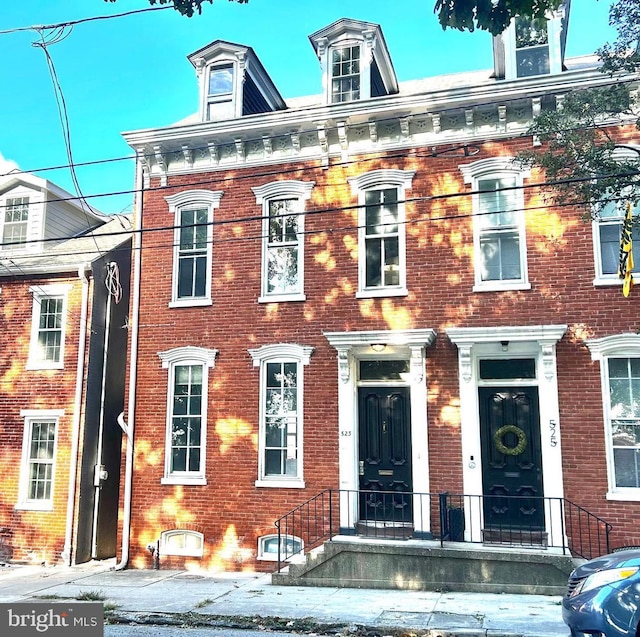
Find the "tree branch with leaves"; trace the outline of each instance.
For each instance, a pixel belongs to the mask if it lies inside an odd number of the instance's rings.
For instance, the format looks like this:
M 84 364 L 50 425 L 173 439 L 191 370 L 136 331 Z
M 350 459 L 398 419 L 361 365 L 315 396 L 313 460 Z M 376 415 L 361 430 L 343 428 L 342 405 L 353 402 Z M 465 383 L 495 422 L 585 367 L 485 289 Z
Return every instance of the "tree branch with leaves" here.
M 173 4 L 175 10 L 188 17 L 192 17 L 195 13 L 202 14 L 202 7 L 204 3 L 213 4 L 214 0 L 148 0 L 150 5 L 162 5 Z M 238 4 L 248 3 L 249 0 L 228 0 L 230 1 L 240 3 Z M 103 0 L 106 2 L 115 2 L 118 0 Z
M 434 10 L 443 29 L 451 28 L 463 31 L 473 31 L 477 29 L 488 31 L 493 35 L 497 35 L 503 32 L 509 25 L 512 19 L 520 15 L 538 19 L 544 18 L 547 13 L 556 9 L 562 4 L 562 0 L 437 0 Z
M 523 164 L 543 170 L 548 182 L 555 184 L 548 192 L 549 197 L 562 204 L 571 203 L 583 206 L 589 217 L 596 216 L 603 207 L 613 202 L 630 201 L 635 204 L 640 200 L 640 148 L 614 139 L 609 132 L 612 125 L 635 123 L 640 128 L 638 106 L 633 87 L 637 87 L 640 58 L 638 51 L 638 39 L 640 35 L 640 0 L 615 0 L 610 8 L 609 24 L 617 29 L 617 38 L 613 43 L 605 45 L 596 52 L 602 63 L 600 70 L 610 76 L 610 83 L 596 87 L 573 91 L 567 94 L 555 110 L 544 111 L 535 118 L 527 133 L 540 141 L 541 146 L 520 154 L 517 159 Z

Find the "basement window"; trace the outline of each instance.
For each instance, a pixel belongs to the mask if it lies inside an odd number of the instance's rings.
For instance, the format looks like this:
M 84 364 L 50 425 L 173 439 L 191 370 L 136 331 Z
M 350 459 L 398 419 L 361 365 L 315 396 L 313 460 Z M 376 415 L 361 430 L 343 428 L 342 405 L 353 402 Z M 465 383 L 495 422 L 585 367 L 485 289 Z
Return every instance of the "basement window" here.
M 195 531 L 181 530 L 170 530 L 162 532 L 160 542 L 160 555 L 169 555 L 203 557 L 203 534 Z
M 278 561 L 278 534 L 272 534 L 258 538 L 258 554 L 257 559 L 268 561 Z M 281 535 L 280 538 L 281 544 L 280 561 L 290 560 L 293 556 L 303 553 L 304 545 L 302 538 L 290 535 Z

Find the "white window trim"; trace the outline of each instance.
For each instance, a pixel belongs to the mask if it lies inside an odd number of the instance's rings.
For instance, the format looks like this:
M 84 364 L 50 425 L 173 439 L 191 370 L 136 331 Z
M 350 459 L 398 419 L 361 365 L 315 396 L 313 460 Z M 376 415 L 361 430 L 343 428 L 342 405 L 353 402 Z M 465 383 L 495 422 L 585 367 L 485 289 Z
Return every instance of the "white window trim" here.
M 261 561 L 278 561 L 278 554 L 266 553 L 264 548 L 266 543 L 270 540 L 278 538 L 278 534 L 271 534 L 258 537 L 257 559 Z M 282 556 L 281 561 L 291 562 L 301 558 L 304 553 L 304 540 L 300 537 L 289 534 L 281 534 L 280 537 L 282 541 L 292 541 L 300 543 L 300 551 L 294 555 L 287 557 Z
M 555 75 L 562 73 L 562 64 L 560 44 L 560 38 L 562 26 L 562 18 L 564 15 L 564 8 L 547 16 L 547 35 L 549 54 L 549 74 L 544 75 Z M 516 51 L 516 38 L 515 19 L 513 19 L 503 34 L 503 38 L 505 43 L 505 79 L 510 80 L 520 80 L 520 81 L 544 77 L 540 75 L 518 77 L 517 72 Z
M 527 241 L 524 194 L 522 188 L 524 179 L 529 178 L 531 174 L 529 169 L 522 170 L 516 166 L 512 157 L 500 157 L 480 160 L 458 167 L 463 175 L 465 183 L 472 184 L 472 196 L 474 256 L 474 292 L 511 291 L 530 290 L 531 286 L 528 277 Z M 517 212 L 519 219 L 519 235 L 521 278 L 517 280 L 493 281 L 482 281 L 481 274 L 479 211 L 479 181 L 488 178 L 499 179 L 506 178 L 515 178 L 517 190 Z
M 594 339 L 588 339 L 584 341 L 591 353 L 592 360 L 600 362 L 601 390 L 607 466 L 608 489 L 605 497 L 609 500 L 632 501 L 640 501 L 640 488 L 632 487 L 616 487 L 615 482 L 615 471 L 610 423 L 609 408 L 608 359 L 616 357 L 623 358 L 640 358 L 640 334 L 627 333 Z
M 327 103 L 333 105 L 345 104 L 357 102 L 370 98 L 371 89 L 370 84 L 370 62 L 363 40 L 350 39 L 333 43 L 329 46 L 327 56 Z M 359 47 L 359 78 L 360 82 L 358 99 L 345 101 L 333 101 L 333 91 L 332 89 L 334 77 L 332 73 L 332 59 L 334 50 Z
M 52 511 L 55 491 L 57 467 L 57 450 L 59 435 L 59 421 L 64 415 L 64 410 L 21 410 L 20 417 L 24 419 L 23 432 L 23 438 L 17 503 L 14 508 L 18 510 Z M 31 426 L 34 421 L 47 421 L 55 423 L 55 434 L 52 477 L 51 498 L 46 500 L 31 500 L 27 499 L 29 476 L 29 451 L 31 439 Z
M 219 208 L 223 192 L 219 191 L 199 190 L 189 190 L 165 197 L 169 207 L 169 212 L 174 215 L 174 239 L 171 300 L 168 307 L 185 307 L 212 305 L 213 233 L 213 210 Z M 205 295 L 201 297 L 187 298 L 178 298 L 178 280 L 180 228 L 180 213 L 182 209 L 199 209 L 203 207 L 207 209 L 207 265 Z
M 201 114 L 201 118 L 203 122 L 216 121 L 229 118 L 209 118 L 209 106 L 217 104 L 230 103 L 231 118 L 236 118 L 241 116 L 241 107 L 242 103 L 241 94 L 242 81 L 239 80 L 240 69 L 238 63 L 233 60 L 217 60 L 207 64 L 204 75 L 204 84 L 202 92 Z M 221 68 L 224 67 L 231 67 L 232 71 L 232 87 L 227 100 L 223 96 L 215 97 L 210 96 L 208 89 L 212 70 Z
M 594 217 L 592 223 L 593 245 L 594 253 L 595 275 L 593 285 L 597 287 L 609 287 L 622 286 L 622 279 L 616 274 L 603 274 L 602 269 L 600 234 L 600 227 L 602 222 L 608 220 L 598 218 L 594 210 Z M 640 153 L 640 146 L 633 144 L 629 144 L 615 148 L 612 154 L 613 158 L 620 161 L 637 159 Z M 636 272 L 631 274 L 634 284 L 640 283 L 640 272 Z M 640 213 L 640 206 L 635 205 L 632 211 L 632 215 L 637 218 Z M 624 210 L 621 210 L 620 223 L 624 220 Z
M 602 271 L 601 246 L 600 241 L 600 227 L 604 220 L 598 219 L 594 219 L 592 223 L 593 247 L 594 251 L 595 277 L 592 284 L 596 287 L 620 287 L 622 284 L 622 280 L 616 273 L 612 274 L 604 274 Z M 634 272 L 632 275 L 633 283 L 640 283 L 640 272 Z M 623 221 L 621 216 L 620 221 Z
M 33 225 L 33 199 L 31 195 L 23 193 L 17 194 L 14 192 L 9 192 L 2 200 L 0 220 L 1 220 L 0 229 L 0 242 L 4 243 L 4 233 L 7 225 L 6 216 L 9 206 L 9 201 L 19 199 L 27 199 L 26 203 L 28 210 L 26 222 L 22 222 L 25 228 L 25 238 L 23 242 L 14 243 L 13 245 L 8 245 L 4 248 L 9 251 L 23 251 L 29 248 L 30 232 Z
M 358 203 L 360 207 L 358 213 L 358 290 L 356 294 L 356 298 L 403 296 L 408 294 L 406 275 L 407 274 L 406 239 L 406 190 L 411 188 L 415 171 L 394 169 L 379 169 L 362 174 L 357 177 L 348 179 L 351 186 L 352 194 L 358 196 Z M 374 288 L 365 287 L 366 275 L 366 263 L 365 240 L 366 220 L 365 193 L 369 190 L 381 190 L 386 188 L 397 188 L 398 194 L 398 245 L 400 280 L 399 284 L 395 286 L 381 286 Z
M 192 530 L 176 528 L 174 529 L 163 531 L 160 536 L 160 555 L 182 556 L 195 557 L 202 557 L 204 553 L 204 535 L 200 532 Z M 167 539 L 174 535 L 181 535 L 197 537 L 200 541 L 200 550 L 180 549 L 171 548 L 167 543 Z
M 161 484 L 182 485 L 203 485 L 207 484 L 205 469 L 206 468 L 208 391 L 208 370 L 214 368 L 218 350 L 187 346 L 173 349 L 157 353 L 162 363 L 162 367 L 169 370 L 167 388 L 164 474 L 161 480 Z M 173 405 L 174 373 L 176 365 L 185 365 L 202 366 L 203 370 L 202 379 L 201 445 L 200 472 L 171 472 L 171 438 Z
M 257 187 L 253 187 L 252 190 L 256 196 L 256 203 L 261 206 L 263 211 L 261 271 L 261 294 L 258 299 L 258 303 L 266 303 L 286 301 L 306 301 L 306 296 L 304 289 L 304 236 L 305 201 L 310 199 L 315 182 L 306 182 L 294 180 L 282 180 L 268 183 Z M 271 294 L 267 293 L 268 271 L 269 205 L 271 201 L 283 199 L 294 199 L 298 200 L 297 208 L 298 220 L 298 265 L 299 291 L 289 294 Z
M 31 328 L 29 352 L 26 367 L 27 370 L 41 370 L 64 369 L 64 362 L 65 346 L 67 327 L 67 317 L 68 295 L 72 288 L 72 284 L 50 284 L 52 285 L 32 286 L 28 289 L 33 298 Z M 42 299 L 53 298 L 63 298 L 61 339 L 60 346 L 60 356 L 58 361 L 49 361 L 43 360 L 35 355 L 38 350 L 39 324 Z
M 258 478 L 255 482 L 255 487 L 296 488 L 304 488 L 304 406 L 304 375 L 303 368 L 310 364 L 310 357 L 314 348 L 309 346 L 302 346 L 297 344 L 281 343 L 279 344 L 262 346 L 258 348 L 248 350 L 252 358 L 254 367 L 258 367 L 260 371 L 258 456 Z M 298 393 L 297 397 L 298 461 L 298 476 L 294 478 L 288 477 L 264 476 L 264 456 L 266 421 L 265 414 L 263 407 L 266 399 L 266 364 L 271 362 L 297 362 L 297 383 Z

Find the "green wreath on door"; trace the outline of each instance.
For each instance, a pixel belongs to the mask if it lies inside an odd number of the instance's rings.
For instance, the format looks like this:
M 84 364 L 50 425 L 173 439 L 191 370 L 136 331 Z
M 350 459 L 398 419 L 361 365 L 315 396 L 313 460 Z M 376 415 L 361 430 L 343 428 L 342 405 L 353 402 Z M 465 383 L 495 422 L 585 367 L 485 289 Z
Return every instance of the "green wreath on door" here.
M 522 454 L 526 448 L 528 442 L 526 434 L 521 428 L 515 425 L 504 425 L 495 432 L 493 439 L 496 449 L 502 454 L 510 456 L 518 456 Z M 518 442 L 515 447 L 508 447 L 503 443 L 503 438 L 507 433 L 512 433 L 517 436 Z

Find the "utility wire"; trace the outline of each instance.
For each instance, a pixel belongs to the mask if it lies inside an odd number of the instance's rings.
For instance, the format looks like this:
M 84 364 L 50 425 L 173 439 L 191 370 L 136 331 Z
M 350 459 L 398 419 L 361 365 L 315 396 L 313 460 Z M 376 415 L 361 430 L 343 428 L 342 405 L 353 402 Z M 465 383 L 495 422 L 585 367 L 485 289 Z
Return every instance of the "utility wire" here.
M 246 172 L 246 167 L 242 167 L 244 174 L 227 174 L 212 176 L 208 175 L 205 180 L 190 182 L 188 187 L 207 185 L 214 186 L 230 181 L 235 182 L 259 178 L 276 177 L 289 174 L 297 174 L 304 172 L 321 170 L 326 173 L 326 168 L 321 164 L 319 159 L 304 160 L 304 166 L 295 165 L 287 168 L 281 166 L 260 172 Z M 417 153 L 415 149 L 395 151 L 391 153 L 379 152 L 374 155 L 370 154 L 366 157 L 349 160 L 337 161 L 331 164 L 329 168 L 335 168 L 382 160 L 397 159 L 429 159 L 439 156 L 437 151 L 429 151 L 419 147 Z M 128 190 L 114 191 L 86 195 L 84 199 L 103 197 L 127 195 L 132 195 L 142 192 L 142 189 L 126 189 Z M 549 186 L 586 181 L 590 181 L 594 177 L 582 177 L 565 180 L 539 182 L 535 184 L 522 187 Z M 185 185 L 168 184 L 144 188 L 145 193 L 157 191 L 175 190 Z M 473 144 L 461 144 L 451 147 L 442 152 L 451 152 L 452 148 L 461 149 L 468 147 L 473 147 L 487 143 L 493 143 L 494 140 L 488 140 Z M 78 198 L 72 196 L 48 200 L 54 202 L 72 201 Z M 640 173 L 634 172 L 619 176 L 634 176 Z M 334 183 L 326 183 L 325 186 L 338 185 L 345 185 Z M 0 210 L 7 207 L 7 204 L 0 204 Z
M 152 159 L 156 156 L 152 153 L 140 153 L 119 157 L 94 160 L 75 163 L 77 167 L 82 167 L 122 161 L 134 160 L 138 156 Z M 33 174 L 41 172 L 70 168 L 68 164 L 63 164 L 30 169 L 14 169 L 8 172 L 0 173 L 0 177 L 21 174 Z M 423 116 L 453 112 L 460 113 L 463 107 L 452 107 L 436 110 L 431 109 L 418 113 L 412 114 L 413 119 Z M 602 124 L 593 124 L 588 126 L 563 129 L 557 132 L 568 132 L 576 130 L 599 129 L 615 125 L 617 123 L 610 121 Z M 500 104 L 504 104 L 505 100 L 495 100 L 473 105 L 480 108 Z M 467 144 L 469 146 L 480 145 L 495 140 L 487 138 L 481 138 Z M 244 144 L 263 141 L 263 136 L 243 139 Z M 630 84 L 637 80 L 623 80 L 609 83 L 610 85 L 621 84 Z M 190 147 L 190 151 L 208 150 L 208 145 Z M 376 120 L 376 122 L 382 124 L 387 121 L 397 120 L 397 116 Z M 94 196 L 103 196 L 127 194 L 127 190 L 123 192 L 107 193 L 103 195 L 91 195 Z M 363 124 L 347 124 L 344 128 L 361 128 Z M 331 132 L 337 130 L 338 126 L 327 126 L 324 131 Z M 431 146 L 434 150 L 442 144 L 435 144 Z M 620 117 L 616 120 L 619 124 L 624 118 Z M 305 132 L 313 133 L 313 129 Z M 574 89 L 578 91 L 584 89 Z
M 103 15 L 96 16 L 46 25 L 36 25 L 0 30 L 0 35 L 10 34 L 18 32 L 29 31 L 35 31 L 52 30 L 89 22 L 123 17 L 145 12 L 165 10 L 171 8 L 170 6 L 163 6 L 161 7 L 152 7 L 129 11 L 117 14 Z
M 120 231 L 102 234 L 103 237 L 113 237 L 162 232 L 201 227 L 234 225 L 259 222 L 269 219 L 296 216 L 310 217 L 321 214 L 357 211 L 367 207 L 361 204 L 354 204 L 346 206 L 323 208 L 283 214 L 270 217 L 262 214 L 234 219 L 214 220 L 209 222 L 194 224 L 158 226 L 128 231 Z M 518 212 L 527 213 L 541 210 L 575 208 L 592 203 L 587 200 L 549 205 L 528 206 L 483 212 L 473 212 L 463 211 L 455 214 L 430 216 L 426 212 L 419 217 L 404 221 L 400 223 L 407 226 L 423 223 L 434 223 L 485 216 L 507 212 Z M 540 184 L 529 184 L 524 186 L 512 186 L 489 190 L 471 190 L 463 193 L 459 192 L 403 199 L 396 202 L 400 204 L 430 202 L 490 193 L 521 190 L 525 188 L 537 188 Z M 324 227 L 297 233 L 303 235 L 313 235 L 357 230 L 366 226 L 357 224 L 339 227 Z M 261 240 L 267 237 L 263 234 L 248 237 L 212 238 L 209 242 L 216 244 L 225 243 L 235 243 L 245 240 Z M 2 243 L 0 248 L 21 246 L 27 243 L 43 243 L 49 241 L 60 242 L 60 239 L 45 239 L 39 241 Z M 176 247 L 176 242 L 169 244 L 148 244 L 139 249 L 150 249 L 164 247 Z M 18 258 L 32 259 L 37 255 L 29 254 L 24 255 L 10 254 L 12 260 Z M 67 253 L 57 253 L 56 256 L 69 256 L 81 254 L 75 251 Z M 466 204 L 468 210 L 472 210 L 472 205 Z M 566 180 L 567 184 L 578 180 Z M 381 226 L 394 224 L 375 224 Z M 65 241 L 73 241 L 72 237 Z M 0 253 L 0 263 L 2 258 Z

